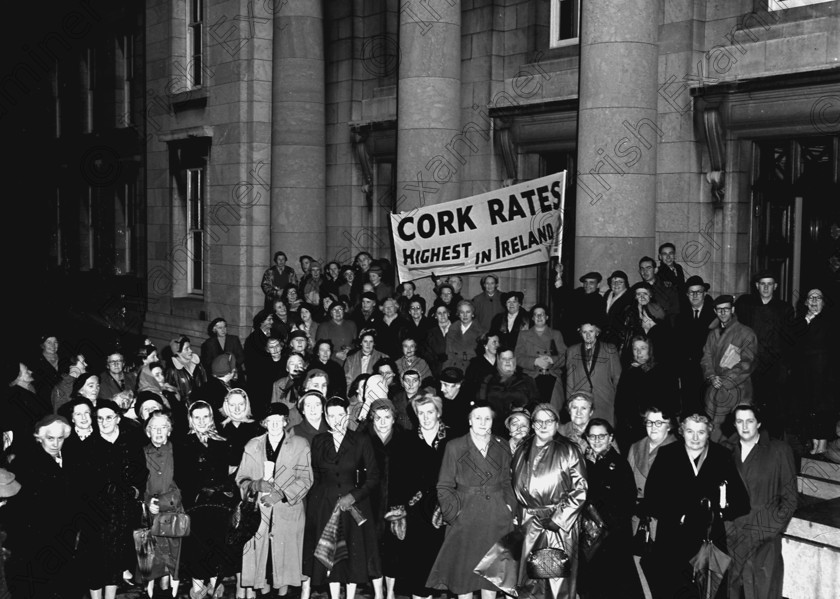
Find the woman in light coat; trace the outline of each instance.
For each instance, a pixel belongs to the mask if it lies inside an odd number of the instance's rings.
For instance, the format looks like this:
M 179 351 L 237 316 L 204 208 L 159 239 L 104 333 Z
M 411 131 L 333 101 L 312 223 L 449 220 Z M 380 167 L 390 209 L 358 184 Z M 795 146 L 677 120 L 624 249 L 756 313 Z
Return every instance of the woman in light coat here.
M 247 492 L 258 492 L 262 520 L 256 535 L 244 547 L 241 586 L 269 591 L 266 576 L 267 563 L 271 562 L 273 586 L 281 596 L 287 593 L 289 585 L 300 586 L 304 579 L 302 572 L 302 555 L 305 518 L 304 499 L 313 482 L 309 444 L 304 438 L 286 433 L 288 407 L 281 403 L 272 403 L 268 409 L 268 414 L 261 424 L 268 432 L 247 442 L 236 479 L 244 497 Z

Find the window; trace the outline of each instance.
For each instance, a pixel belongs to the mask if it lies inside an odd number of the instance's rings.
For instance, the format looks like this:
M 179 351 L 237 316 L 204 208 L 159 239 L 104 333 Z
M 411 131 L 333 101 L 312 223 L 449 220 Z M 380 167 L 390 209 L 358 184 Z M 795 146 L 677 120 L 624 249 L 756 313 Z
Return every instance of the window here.
M 768 11 L 778 11 L 793 8 L 829 2 L 831 0 L 768 0 Z
M 132 255 L 132 237 L 134 226 L 134 215 L 136 191 L 136 184 L 132 182 L 125 182 L 117 188 L 113 220 L 114 242 L 113 271 L 117 275 L 123 275 L 133 272 Z
M 190 88 L 201 87 L 204 83 L 203 79 L 204 59 L 203 53 L 204 21 L 204 11 L 203 0 L 188 0 L 189 4 L 188 24 L 187 31 L 188 85 Z
M 83 95 L 83 133 L 92 133 L 94 126 L 94 94 L 96 86 L 96 52 L 94 48 L 89 48 L 84 51 L 82 63 Z
M 79 202 L 79 271 L 91 271 L 94 267 L 95 240 L 94 217 L 94 188 L 88 186 L 84 195 Z
M 203 240 L 204 206 L 205 168 L 188 168 L 186 177 L 187 187 L 186 191 L 187 207 L 187 236 L 186 240 L 187 260 L 187 272 L 188 292 L 193 293 L 203 293 Z
M 117 82 L 115 91 L 117 99 L 116 115 L 117 119 L 116 127 L 121 128 L 130 126 L 134 121 L 132 113 L 132 83 L 134 76 L 134 38 L 132 34 L 118 36 L 116 46 L 117 56 L 116 67 Z
M 580 0 L 551 0 L 550 33 L 550 47 L 555 48 L 578 44 L 579 36 L 580 12 Z

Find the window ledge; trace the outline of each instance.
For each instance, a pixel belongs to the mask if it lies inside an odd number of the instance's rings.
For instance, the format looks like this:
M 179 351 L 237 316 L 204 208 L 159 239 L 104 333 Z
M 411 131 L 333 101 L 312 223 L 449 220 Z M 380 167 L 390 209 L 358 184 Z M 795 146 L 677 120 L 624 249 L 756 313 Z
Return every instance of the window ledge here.
M 170 96 L 170 101 L 173 109 L 176 113 L 191 109 L 197 109 L 206 107 L 209 94 L 207 88 L 196 88 L 186 91 L 177 93 Z

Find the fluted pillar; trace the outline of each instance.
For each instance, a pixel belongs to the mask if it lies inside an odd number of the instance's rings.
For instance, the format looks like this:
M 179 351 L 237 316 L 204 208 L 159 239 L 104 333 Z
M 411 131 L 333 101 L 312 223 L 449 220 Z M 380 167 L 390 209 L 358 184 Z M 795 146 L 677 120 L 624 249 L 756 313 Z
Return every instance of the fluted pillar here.
M 271 182 L 271 250 L 284 249 L 296 268 L 296 258 L 305 253 L 322 260 L 326 255 L 325 198 L 325 176 L 326 162 L 325 139 L 325 73 L 322 0 L 289 0 L 274 16 L 272 73 Z
M 418 3 L 414 0 L 400 0 L 399 46 L 400 58 L 398 87 L 397 186 L 397 211 L 458 199 L 460 195 L 458 171 L 463 165 L 454 163 L 455 168 L 448 168 L 443 159 L 454 160 L 446 150 L 446 146 L 460 130 L 461 12 L 460 0 L 441 2 Z
M 578 152 L 578 170 L 575 239 L 575 279 L 587 271 L 600 270 L 605 277 L 615 268 L 625 269 L 633 279 L 639 257 L 654 254 L 657 147 L 662 132 L 657 123 L 658 11 L 659 2 L 655 0 L 587 0 L 582 2 Z

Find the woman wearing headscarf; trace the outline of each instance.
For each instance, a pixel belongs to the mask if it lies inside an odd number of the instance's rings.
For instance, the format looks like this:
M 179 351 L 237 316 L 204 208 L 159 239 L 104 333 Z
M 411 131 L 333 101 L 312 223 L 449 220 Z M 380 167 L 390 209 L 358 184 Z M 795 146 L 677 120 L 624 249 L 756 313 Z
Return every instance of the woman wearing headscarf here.
M 153 399 L 166 409 L 170 411 L 173 419 L 175 438 L 185 437 L 188 429 L 187 406 L 187 398 L 182 398 L 177 388 L 165 380 L 165 368 L 161 362 L 153 362 L 143 367 L 138 378 L 138 395 L 136 405 L 140 421 L 144 420 L 143 415 L 139 413 L 143 403 L 149 399 Z
M 266 577 L 267 567 L 271 572 L 271 585 L 281 596 L 286 594 L 290 585 L 299 586 L 303 584 L 302 559 L 305 516 L 304 499 L 313 481 L 309 445 L 304 438 L 286 433 L 288 409 L 284 404 L 272 404 L 261 424 L 268 432 L 248 441 L 235 479 L 244 497 L 247 492 L 258 493 L 262 517 L 259 529 L 254 537 L 246 543 L 242 561 L 242 574 L 236 597 L 242 597 L 240 589 L 250 588 L 264 590 L 270 588 Z
M 229 444 L 216 432 L 212 409 L 208 403 L 198 400 L 189 407 L 189 432 L 185 440 L 176 449 L 176 482 L 182 493 L 183 503 L 191 518 L 191 532 L 184 542 L 182 559 L 187 574 L 192 578 L 191 599 L 197 599 L 206 595 L 215 596 L 219 576 L 223 574 L 223 559 L 226 555 L 225 536 L 230 515 L 239 497 L 229 483 L 228 468 Z
M 535 433 L 523 441 L 517 449 L 511 467 L 513 488 L 518 502 L 520 523 L 523 528 L 524 538 L 520 564 L 519 585 L 535 598 L 576 599 L 578 548 L 578 518 L 587 498 L 586 468 L 582 454 L 574 443 L 558 433 L 559 414 L 551 404 L 542 403 L 534 407 L 531 422 Z M 527 577 L 526 561 L 531 551 L 543 547 L 563 549 L 570 559 L 568 576 L 534 580 Z

